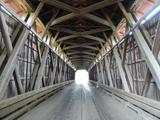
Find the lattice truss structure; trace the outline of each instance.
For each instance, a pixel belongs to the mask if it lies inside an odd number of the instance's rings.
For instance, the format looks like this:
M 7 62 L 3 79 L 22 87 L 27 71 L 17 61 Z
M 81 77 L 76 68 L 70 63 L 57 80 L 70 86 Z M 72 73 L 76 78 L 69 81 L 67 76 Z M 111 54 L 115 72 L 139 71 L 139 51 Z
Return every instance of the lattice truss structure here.
M 0 2 L 1 7 L 0 12 L 1 31 L 0 38 L 1 38 L 0 43 L 0 67 L 1 65 L 0 74 L 0 98 L 2 99 L 26 92 L 69 80 L 74 79 L 75 69 L 87 69 L 90 73 L 90 79 L 98 82 L 98 84 L 102 84 L 136 94 L 150 97 L 159 101 L 160 75 L 159 59 L 158 58 L 160 45 L 159 38 L 159 13 L 149 20 L 142 24 L 140 24 L 136 11 L 138 1 L 130 0 L 48 0 L 28 0 L 25 2 L 27 11 L 25 15 L 17 14 L 22 12 L 15 13 L 8 5 L 7 0 L 1 1 Z M 158 0 L 153 6 L 152 10 L 160 4 Z M 42 26 L 38 25 L 43 22 Z M 22 15 L 24 19 L 21 19 Z

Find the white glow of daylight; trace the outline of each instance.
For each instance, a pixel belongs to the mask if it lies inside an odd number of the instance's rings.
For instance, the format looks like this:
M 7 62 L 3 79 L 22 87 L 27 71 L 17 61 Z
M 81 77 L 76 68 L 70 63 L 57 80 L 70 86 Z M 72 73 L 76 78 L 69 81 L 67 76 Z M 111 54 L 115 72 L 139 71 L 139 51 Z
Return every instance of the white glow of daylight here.
M 9 13 L 11 12 L 8 12 L 8 10 L 2 6 L 0 6 L 3 11 L 10 16 L 13 16 Z
M 142 19 L 141 25 L 142 25 L 148 20 L 155 16 L 160 10 L 160 5 L 154 9 L 143 21 Z
M 85 70 L 77 70 L 75 74 L 75 80 L 77 84 L 85 85 L 88 84 L 89 78 L 89 73 Z
M 146 19 L 142 20 L 143 21 L 139 24 L 142 25 L 146 22 Z
M 129 31 L 129 35 L 132 35 L 134 33 L 130 32 Z
M 160 5 L 154 9 L 146 18 L 146 20 L 148 20 L 158 13 L 160 10 Z

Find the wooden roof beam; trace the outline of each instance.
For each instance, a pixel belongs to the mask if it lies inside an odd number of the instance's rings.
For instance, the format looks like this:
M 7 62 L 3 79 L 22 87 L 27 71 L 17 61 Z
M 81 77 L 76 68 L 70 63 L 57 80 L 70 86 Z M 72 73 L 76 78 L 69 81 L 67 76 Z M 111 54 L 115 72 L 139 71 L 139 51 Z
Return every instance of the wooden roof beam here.
M 89 61 L 87 62 L 92 62 L 94 60 L 90 59 L 83 58 L 79 59 L 81 58 L 77 58 L 75 59 L 70 59 L 71 62 L 80 61 L 85 62 Z
M 84 14 L 95 11 L 96 10 L 109 6 L 114 4 L 118 2 L 118 0 L 107 0 L 103 0 L 103 1 L 93 4 L 85 8 L 80 9 L 80 14 Z M 121 0 L 119 0 L 119 1 L 123 1 Z
M 68 35 L 70 36 L 66 36 L 58 39 L 57 42 L 61 42 L 64 41 L 75 38 L 79 37 L 83 37 L 88 39 L 93 40 L 100 42 L 105 43 L 105 42 L 102 38 L 93 36 L 91 35 Z
M 38 1 L 42 1 L 45 3 L 50 5 L 64 10 L 70 12 L 76 13 L 82 15 L 87 13 L 92 12 L 99 9 L 112 5 L 118 2 L 119 1 L 124 1 L 122 0 L 104 0 L 99 2 L 86 7 L 81 9 L 76 8 L 63 2 L 56 0 L 44 0 L 46 1 L 40 0 Z
M 87 55 L 96 56 L 98 54 L 94 53 L 85 51 L 81 52 L 77 51 L 75 51 L 66 53 L 68 56 L 70 55 L 83 54 Z
M 90 30 L 82 32 L 73 31 L 69 29 L 61 27 L 54 27 L 56 26 L 52 27 L 49 29 L 55 30 L 61 32 L 72 34 L 77 35 L 82 35 L 93 34 L 101 32 L 105 32 L 106 31 L 111 30 L 111 28 L 104 27 Z
M 56 19 L 52 21 L 51 26 L 58 24 L 73 18 L 78 16 L 78 14 L 72 13 L 65 15 Z
M 78 55 L 76 56 L 69 57 L 70 59 L 81 58 L 94 59 L 94 57 L 86 56 L 87 55 L 79 56 Z
M 67 11 L 75 13 L 80 13 L 80 10 L 79 9 L 69 5 L 63 2 L 61 2 L 57 0 L 44 0 L 46 1 L 42 0 L 38 0 L 41 1 L 42 1 L 47 4 L 53 6 L 64 10 Z
M 88 42 L 90 43 L 86 42 L 81 44 L 82 45 L 96 45 L 101 43 L 99 42 Z M 67 42 L 63 42 L 64 44 L 71 45 L 79 45 L 80 43 Z
M 107 20 L 92 14 L 88 14 L 90 13 L 86 14 L 85 13 L 84 17 L 91 20 L 104 25 L 111 27 L 109 22 Z
M 77 45 L 75 46 L 68 46 L 63 48 L 63 50 L 66 50 L 76 48 L 85 48 L 93 50 L 99 51 L 99 49 L 95 47 L 91 46 L 87 46 Z
M 97 16 L 89 13 L 82 15 L 74 13 L 70 13 L 70 14 L 65 15 L 54 20 L 53 21 L 51 25 L 52 26 L 62 22 L 66 21 L 75 17 L 81 16 L 93 21 L 94 21 L 101 24 L 111 27 L 108 21 L 107 20 Z

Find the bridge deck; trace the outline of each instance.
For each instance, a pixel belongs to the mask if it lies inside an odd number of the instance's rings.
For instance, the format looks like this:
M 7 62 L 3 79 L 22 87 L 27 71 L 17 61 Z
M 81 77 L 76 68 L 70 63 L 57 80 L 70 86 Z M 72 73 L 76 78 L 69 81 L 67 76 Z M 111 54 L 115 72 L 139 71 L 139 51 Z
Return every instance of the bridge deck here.
M 48 99 L 43 102 L 37 106 L 35 108 L 19 118 L 21 120 L 72 120 L 137 120 L 138 116 L 136 112 L 127 106 L 108 94 L 103 90 L 99 88 L 93 87 L 95 86 L 90 85 L 86 87 L 80 85 L 72 84 Z

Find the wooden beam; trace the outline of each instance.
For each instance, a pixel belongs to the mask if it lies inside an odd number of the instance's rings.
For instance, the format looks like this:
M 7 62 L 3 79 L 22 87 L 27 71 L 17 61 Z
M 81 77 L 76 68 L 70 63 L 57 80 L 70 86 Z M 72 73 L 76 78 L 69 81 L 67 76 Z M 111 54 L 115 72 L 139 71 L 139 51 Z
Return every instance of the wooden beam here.
M 63 2 L 61 2 L 57 0 L 47 0 L 42 2 L 46 2 L 44 3 L 51 5 L 55 7 L 57 7 L 66 11 L 80 14 L 81 15 L 91 12 L 92 12 L 99 9 L 112 5 L 118 2 L 117 0 L 104 0 L 100 2 L 96 3 L 86 7 L 86 8 L 79 9 L 69 5 Z M 41 1 L 43 0 L 38 0 Z M 121 1 L 123 0 L 119 0 Z
M 84 17 L 88 19 L 96 22 L 107 26 L 111 27 L 111 26 L 108 21 L 104 19 L 99 17 L 92 14 L 86 14 L 81 17 Z M 65 15 L 54 20 L 53 21 L 51 25 L 51 26 L 55 25 L 59 23 L 61 23 L 68 20 L 78 16 L 80 15 L 75 13 L 71 13 L 66 15 Z
M 81 16 L 91 20 L 96 22 L 99 23 L 100 23 L 107 26 L 111 27 L 108 21 L 104 19 L 99 17 L 92 14 L 88 14 L 90 13 L 83 15 Z M 81 15 L 75 13 L 71 13 L 66 15 L 65 15 L 54 20 L 53 21 L 51 24 L 51 26 L 55 25 L 62 22 L 66 21 L 75 17 L 77 17 Z
M 68 35 L 70 36 L 66 36 L 58 39 L 57 42 L 61 42 L 64 41 L 75 38 L 79 37 L 83 37 L 88 39 L 93 40 L 100 42 L 104 42 L 102 43 L 106 42 L 101 38 L 90 35 Z
M 82 37 L 94 40 L 96 40 L 96 41 L 104 43 L 105 42 L 102 38 L 93 36 L 91 35 L 82 35 Z
M 94 50 L 98 51 L 100 49 L 90 46 L 85 46 L 78 45 L 74 46 L 68 46 L 63 48 L 63 50 L 66 50 L 76 48 L 85 48 Z
M 65 28 L 61 27 L 56 27 L 54 26 L 50 28 L 50 29 L 60 32 L 62 32 L 70 34 L 77 35 L 78 33 L 79 32 L 75 31 Z
M 105 27 L 103 28 L 97 28 L 92 30 L 81 32 L 79 33 L 82 35 L 93 34 L 101 32 L 104 32 L 110 30 L 110 28 Z
M 92 14 L 88 14 L 90 13 L 86 14 L 85 13 L 84 17 L 91 20 L 104 25 L 109 26 L 111 27 L 110 23 L 106 20 L 100 17 L 96 16 Z
M 93 57 L 88 56 L 84 55 L 80 56 L 77 55 L 75 56 L 70 57 L 70 59 L 81 58 L 94 59 Z
M 43 2 L 50 5 L 64 10 L 67 11 L 75 13 L 80 13 L 79 9 L 69 5 L 63 2 L 61 2 L 57 0 L 46 0 Z M 40 0 L 38 1 L 42 1 L 44 0 Z
M 65 15 L 56 19 L 52 21 L 51 26 L 58 24 L 62 22 L 66 21 L 75 17 L 78 17 L 79 15 L 74 13 L 70 13 L 70 14 Z M 96 22 L 99 23 L 100 23 L 107 26 L 111 27 L 108 21 L 104 19 L 99 17 L 92 14 L 87 14 L 82 17 L 84 17 L 91 20 Z
M 113 32 L 118 39 L 119 41 L 120 39 L 120 38 L 118 34 L 117 29 L 113 22 L 112 21 L 109 17 L 108 14 L 107 16 L 103 10 L 103 13 L 110 25 Z
M 54 37 L 51 41 L 50 45 L 52 46 L 56 40 L 59 34 L 59 32 L 57 32 Z
M 0 99 L 2 99 L 6 91 L 5 91 L 7 88 L 7 86 L 9 82 L 11 76 L 16 66 L 17 61 L 17 57 L 19 52 L 26 41 L 27 37 L 28 37 L 29 31 L 28 29 L 24 27 L 24 28 L 19 36 L 19 38 L 18 38 L 15 46 L 12 52 L 12 53 L 8 59 L 8 60 L 4 68 L 2 74 L 1 72 L 0 81 Z M 40 3 L 37 8 L 35 12 L 34 17 L 33 15 L 29 24 L 30 28 L 32 26 L 36 18 L 41 10 L 43 6 L 43 3 Z M 18 20 L 21 21 L 14 12 L 11 12 L 13 11 L 7 8 L 9 7 L 5 7 L 12 15 L 13 16 Z M 0 1 L 0 2 L 4 7 L 5 5 L 6 4 L 2 1 Z M 27 24 L 22 21 L 22 22 L 25 26 Z
M 90 45 L 96 45 L 101 43 L 97 42 L 92 42 L 90 43 L 87 42 L 80 44 L 85 46 L 86 44 L 87 46 Z M 79 43 L 67 42 L 63 42 L 64 44 L 71 45 L 79 45 Z
M 79 35 L 70 35 L 68 36 L 62 37 L 57 40 L 57 42 L 61 42 L 64 41 L 75 38 L 79 37 Z
M 89 60 L 88 62 L 88 60 L 84 62 L 83 60 L 79 60 L 77 61 L 72 61 L 73 64 L 78 63 L 90 63 L 92 61 Z
M 159 43 L 160 39 L 160 33 L 159 35 L 160 31 L 160 22 L 159 20 L 157 27 L 157 32 L 156 30 L 154 41 L 152 47 L 152 52 L 155 57 L 158 61 L 160 64 L 160 59 L 159 61 L 158 56 L 160 49 L 160 41 Z M 142 91 L 141 95 L 145 95 L 146 97 L 149 88 L 152 77 L 152 75 L 148 67 L 145 77 L 145 80 Z
M 116 48 L 113 50 L 113 51 L 117 65 L 119 72 L 123 85 L 124 89 L 126 92 L 130 92 L 130 91 L 127 81 L 124 70 L 123 71 L 123 67 L 121 63 L 122 63 Z
M 94 60 L 82 58 L 81 59 L 79 58 L 77 59 L 72 59 L 69 61 L 73 62 L 77 61 L 88 62 L 86 61 L 91 62 Z
M 57 24 L 68 20 L 78 16 L 78 14 L 72 13 L 65 15 L 56 19 L 52 21 L 51 26 L 52 26 Z
M 52 23 L 52 22 L 58 14 L 60 10 L 58 8 L 55 13 L 49 21 L 46 26 L 46 28 L 44 32 L 43 36 L 44 38 L 44 36 L 49 29 Z
M 110 48 L 112 48 L 112 44 L 110 40 L 108 38 L 105 32 L 103 32 L 103 34 L 107 43 L 109 44 Z
M 107 27 L 98 28 L 86 31 L 82 32 L 73 31 L 69 29 L 61 27 L 59 27 L 53 26 L 55 27 L 51 27 L 50 29 L 55 30 L 61 32 L 72 34 L 77 35 L 84 35 L 93 34 L 101 32 L 104 32 L 110 30 L 112 29 Z
M 39 14 L 42 9 L 44 5 L 44 2 L 40 2 L 34 13 L 34 15 L 30 17 L 30 24 L 33 24 L 35 20 Z
M 8 28 L 6 21 L 6 19 L 4 13 L 0 11 L 0 21 L 1 27 L 0 25 L 2 37 L 4 41 L 5 47 L 7 53 L 7 57 L 11 57 L 9 56 L 11 55 L 14 48 L 13 49 L 12 42 L 10 36 L 10 35 L 7 28 Z M 21 79 L 20 79 L 18 66 L 16 66 L 14 71 L 13 74 L 15 78 L 16 78 L 14 82 L 16 83 L 17 90 L 18 94 L 20 94 L 24 93 L 24 90 L 22 86 Z
M 48 56 L 48 51 L 49 51 L 48 47 L 47 48 L 46 46 L 43 54 L 42 59 L 38 73 L 37 77 L 35 81 L 34 89 L 39 89 L 42 85 L 42 78 L 44 75 L 44 71 L 46 64 L 45 65 L 46 61 L 46 60 Z
M 133 35 L 134 37 L 140 50 L 145 58 L 146 63 L 150 71 L 151 72 L 154 79 L 156 83 L 158 88 L 160 89 L 160 78 L 159 74 L 160 72 L 160 68 L 159 64 L 154 55 L 150 49 L 148 45 L 145 40 L 145 39 L 142 34 L 140 30 L 138 29 L 140 28 L 136 28 L 135 30 L 134 28 Z M 132 26 L 136 23 L 135 22 L 132 16 L 128 14 L 124 7 L 122 3 L 119 2 L 118 5 L 123 14 L 126 18 L 127 22 Z M 159 2 L 157 2 L 156 5 L 159 5 Z
M 117 3 L 117 0 L 103 0 L 103 1 L 93 4 L 85 8 L 83 8 L 80 10 L 80 14 L 84 14 L 95 11 L 95 10 L 102 9 L 103 8 L 114 4 Z
M 96 56 L 98 54 L 94 53 L 85 51 L 83 52 L 76 51 L 72 52 L 66 53 L 68 56 L 73 55 L 79 54 L 83 54 L 87 55 Z

